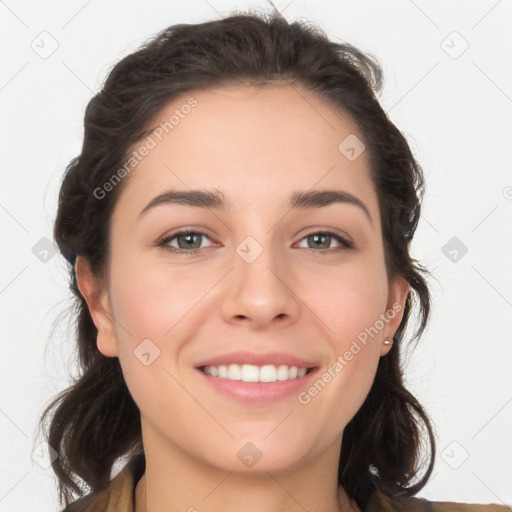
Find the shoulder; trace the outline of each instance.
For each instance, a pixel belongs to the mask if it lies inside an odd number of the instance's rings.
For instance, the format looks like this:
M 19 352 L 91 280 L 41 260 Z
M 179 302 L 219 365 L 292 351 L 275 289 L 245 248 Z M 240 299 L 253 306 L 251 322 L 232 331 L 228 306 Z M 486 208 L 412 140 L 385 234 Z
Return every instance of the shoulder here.
M 398 497 L 388 498 L 379 493 L 375 493 L 370 500 L 363 512 L 512 512 L 512 507 L 506 505 L 490 504 L 472 504 L 456 502 L 438 501 L 430 501 L 422 498 L 412 497 Z
M 134 512 L 134 495 L 135 487 L 145 468 L 145 460 L 143 454 L 134 455 L 120 472 L 111 480 L 107 488 L 93 492 L 82 497 L 67 505 L 67 506 L 59 512 Z

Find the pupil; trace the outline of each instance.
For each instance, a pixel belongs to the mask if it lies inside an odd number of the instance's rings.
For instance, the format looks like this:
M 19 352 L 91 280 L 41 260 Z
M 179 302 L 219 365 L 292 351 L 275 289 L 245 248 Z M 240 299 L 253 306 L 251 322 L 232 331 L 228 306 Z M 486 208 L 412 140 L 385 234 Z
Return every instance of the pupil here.
M 183 237 L 181 238 L 185 238 L 187 244 L 191 242 L 193 243 L 193 237 L 197 237 L 201 235 L 189 233 L 181 236 Z M 185 248 L 190 248 L 188 247 L 187 247 Z
M 315 243 L 319 240 L 317 239 L 324 237 L 322 238 L 327 238 L 327 236 L 326 235 L 318 234 L 314 234 L 316 235 L 312 235 L 312 237 L 315 241 Z M 320 245 L 322 245 L 321 243 Z M 328 247 L 328 244 L 327 245 Z

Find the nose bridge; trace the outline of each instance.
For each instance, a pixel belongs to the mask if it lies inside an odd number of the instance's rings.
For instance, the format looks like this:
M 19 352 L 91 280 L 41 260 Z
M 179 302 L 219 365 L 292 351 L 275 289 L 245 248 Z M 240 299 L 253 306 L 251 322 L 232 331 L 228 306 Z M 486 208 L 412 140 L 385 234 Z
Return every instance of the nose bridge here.
M 284 247 L 281 247 L 276 239 L 277 230 L 275 229 L 276 223 L 276 219 L 275 215 L 266 214 L 259 209 L 253 204 L 250 208 L 241 213 L 238 218 L 240 228 L 234 234 L 239 240 L 235 247 L 236 254 L 238 257 L 235 261 L 235 268 L 239 267 L 250 273 L 253 271 L 250 268 L 244 269 L 244 265 L 251 266 L 257 263 L 258 268 L 267 266 L 271 268 L 275 268 L 284 255 L 283 253 Z M 266 272 L 271 272 L 265 268 Z M 264 269 L 259 269 L 262 273 Z
M 235 257 L 234 270 L 240 279 L 255 281 L 252 285 L 260 283 L 262 288 L 267 289 L 277 284 L 275 274 L 281 266 L 280 262 L 282 262 L 284 257 L 283 250 L 272 238 L 272 231 L 263 237 L 260 235 L 253 236 L 253 235 L 246 236 L 236 247 L 237 259 Z
M 275 297 L 282 292 L 283 280 L 285 276 L 281 276 L 281 280 L 275 276 L 281 273 L 281 268 L 284 268 L 284 260 L 285 256 L 283 247 L 279 247 L 278 243 L 273 238 L 273 232 L 265 232 L 262 230 L 256 234 L 246 236 L 236 247 L 236 256 L 233 270 L 237 278 L 245 288 L 250 287 L 250 293 L 264 296 L 268 294 L 274 294 Z
M 295 296 L 288 282 L 291 278 L 291 272 L 286 261 L 286 251 L 275 238 L 275 232 L 260 223 L 258 229 L 251 230 L 252 235 L 247 235 L 236 245 L 233 266 L 229 279 L 229 283 L 223 303 L 223 313 L 227 321 L 233 318 L 245 317 L 255 324 L 262 325 L 272 321 L 275 317 L 292 319 L 298 315 L 299 307 Z

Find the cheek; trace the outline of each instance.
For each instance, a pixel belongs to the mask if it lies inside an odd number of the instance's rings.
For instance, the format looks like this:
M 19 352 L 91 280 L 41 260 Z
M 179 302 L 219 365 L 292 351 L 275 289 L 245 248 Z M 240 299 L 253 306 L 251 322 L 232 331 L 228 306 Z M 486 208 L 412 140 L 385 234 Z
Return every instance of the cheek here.
M 362 404 L 371 387 L 380 357 L 383 323 L 380 319 L 385 310 L 387 295 L 386 279 L 376 265 L 374 272 L 369 265 L 363 269 L 344 269 L 335 276 L 316 276 L 316 287 L 310 287 L 306 302 L 311 305 L 318 319 L 317 324 L 324 326 L 331 356 L 326 368 L 319 373 L 314 389 L 308 391 L 302 402 L 316 401 L 317 413 L 321 415 L 320 408 L 327 415 L 329 407 L 337 418 L 335 425 L 346 424 Z
M 182 348 L 190 337 L 191 327 L 187 320 L 193 316 L 191 311 L 198 300 L 205 293 L 199 277 L 195 276 L 194 272 L 177 272 L 161 265 L 149 265 L 141 260 L 141 266 L 137 265 L 135 261 L 119 261 L 111 271 L 111 297 L 115 319 L 115 333 L 118 347 L 119 359 L 123 368 L 124 378 L 131 395 L 143 415 L 153 419 L 161 417 L 167 424 L 176 422 L 180 425 L 187 425 L 187 415 L 197 414 L 193 402 L 177 381 L 181 380 L 176 363 Z M 197 329 L 197 322 L 192 326 Z M 172 399 L 173 407 L 169 406 Z
M 323 272 L 316 271 L 313 279 L 304 282 L 303 294 L 307 297 L 307 301 L 318 318 L 328 329 L 328 335 L 336 349 L 344 351 L 347 343 L 369 329 L 375 334 L 373 328 L 376 324 L 382 328 L 382 323 L 378 321 L 380 313 L 384 313 L 387 301 L 387 284 L 385 270 L 374 262 L 373 265 L 346 266 L 335 271 L 331 268 Z
M 111 296 L 115 317 L 131 334 L 133 341 L 145 338 L 152 338 L 160 340 L 191 310 L 205 292 L 204 279 L 194 271 L 176 271 L 161 265 L 142 265 L 138 266 L 132 263 L 128 265 L 119 265 L 112 273 Z M 116 330 L 124 338 L 123 333 L 117 325 Z

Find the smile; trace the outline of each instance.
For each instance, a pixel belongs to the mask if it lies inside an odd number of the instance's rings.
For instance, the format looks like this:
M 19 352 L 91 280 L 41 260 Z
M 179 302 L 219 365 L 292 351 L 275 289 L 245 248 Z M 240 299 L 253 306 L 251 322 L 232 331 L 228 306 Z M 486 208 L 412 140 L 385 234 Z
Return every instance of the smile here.
M 283 381 L 301 378 L 313 370 L 311 368 L 283 365 L 267 365 L 259 366 L 248 364 L 231 364 L 215 366 L 211 365 L 199 368 L 207 375 L 221 379 L 225 379 L 233 381 L 253 382 L 270 383 L 278 381 Z

